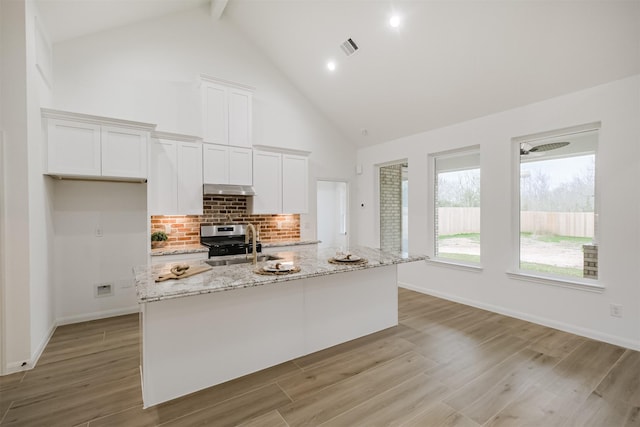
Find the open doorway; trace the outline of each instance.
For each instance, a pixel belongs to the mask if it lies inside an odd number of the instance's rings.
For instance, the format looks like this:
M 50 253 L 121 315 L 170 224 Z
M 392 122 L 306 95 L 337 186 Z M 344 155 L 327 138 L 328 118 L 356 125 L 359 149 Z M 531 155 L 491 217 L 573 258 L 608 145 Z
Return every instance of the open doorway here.
M 380 221 L 380 249 L 392 251 L 408 252 L 408 167 L 408 162 L 403 162 L 379 167 Z
M 318 180 L 317 183 L 317 238 L 321 241 L 320 246 L 343 248 L 348 248 L 348 237 L 347 233 L 348 223 L 348 184 L 343 181 Z

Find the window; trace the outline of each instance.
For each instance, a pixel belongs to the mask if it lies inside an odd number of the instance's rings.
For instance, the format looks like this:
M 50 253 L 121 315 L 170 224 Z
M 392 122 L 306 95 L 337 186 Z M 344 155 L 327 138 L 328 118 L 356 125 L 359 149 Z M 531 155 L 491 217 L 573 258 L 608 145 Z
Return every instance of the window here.
M 465 263 L 480 263 L 480 157 L 479 148 L 475 147 L 464 150 L 433 155 L 434 185 L 434 253 L 436 258 Z
M 519 269 L 523 272 L 544 276 L 556 276 L 564 279 L 581 278 L 594 279 L 598 278 L 596 231 L 597 224 L 595 183 L 598 130 L 591 126 L 569 132 L 567 130 L 537 138 L 533 137 L 515 140 L 519 153 Z

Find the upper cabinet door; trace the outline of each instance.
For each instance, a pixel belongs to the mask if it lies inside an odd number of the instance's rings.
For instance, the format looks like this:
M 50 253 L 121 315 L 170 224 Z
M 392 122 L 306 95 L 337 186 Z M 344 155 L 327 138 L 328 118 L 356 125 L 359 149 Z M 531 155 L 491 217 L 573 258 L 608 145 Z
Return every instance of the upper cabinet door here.
M 272 152 L 253 150 L 253 157 L 254 185 L 255 195 L 253 198 L 253 214 L 274 214 L 282 212 L 282 193 L 281 154 Z
M 101 125 L 54 119 L 49 119 L 47 125 L 48 140 L 47 151 L 47 173 L 53 175 L 57 174 L 75 176 L 101 176 Z
M 180 142 L 178 145 L 178 174 L 177 178 L 178 186 L 177 198 L 178 202 L 178 214 L 183 215 L 202 215 L 203 211 L 203 192 L 202 148 L 200 143 Z
M 203 82 L 202 87 L 203 135 L 204 141 L 219 144 L 228 144 L 228 87 L 210 82 Z
M 231 87 L 229 90 L 229 145 L 244 147 L 252 147 L 252 93 L 249 91 Z
M 240 185 L 253 185 L 253 165 L 252 150 L 249 148 L 229 147 L 229 184 Z
M 282 213 L 307 213 L 308 209 L 308 157 L 289 154 L 282 154 Z
M 203 176 L 205 184 L 229 184 L 229 147 L 227 146 L 203 143 Z
M 143 179 L 147 178 L 147 154 L 148 132 L 144 131 L 102 125 L 102 144 L 101 148 L 102 158 L 102 176 L 106 177 L 127 178 L 138 178 Z
M 150 215 L 172 215 L 178 213 L 177 199 L 178 189 L 178 152 L 177 143 L 172 141 L 160 140 L 152 140 L 150 154 L 150 168 L 147 188 L 148 196 L 148 210 Z

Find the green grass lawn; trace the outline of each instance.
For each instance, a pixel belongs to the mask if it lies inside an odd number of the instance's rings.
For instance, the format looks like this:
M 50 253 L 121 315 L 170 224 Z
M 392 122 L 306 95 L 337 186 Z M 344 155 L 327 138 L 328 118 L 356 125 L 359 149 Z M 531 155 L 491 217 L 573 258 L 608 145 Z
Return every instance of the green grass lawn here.
M 542 242 L 549 243 L 563 243 L 581 245 L 587 244 L 591 244 L 593 240 L 591 237 L 576 237 L 570 236 L 548 235 L 535 235 L 529 232 L 524 232 L 520 234 L 521 238 L 523 237 Z
M 473 263 L 480 263 L 480 256 L 476 255 L 467 254 L 453 253 L 442 253 L 442 252 L 438 254 L 438 258 L 442 258 L 455 260 L 468 262 Z
M 522 262 L 520 265 L 520 270 L 527 270 L 544 273 L 562 276 L 583 277 L 583 270 L 581 269 L 566 267 L 560 267 L 551 265 L 543 264 Z
M 480 240 L 480 233 L 462 233 L 460 234 L 444 235 L 440 235 L 438 236 L 438 240 L 443 240 L 455 238 L 465 238 L 470 240 L 474 242 L 479 242 Z

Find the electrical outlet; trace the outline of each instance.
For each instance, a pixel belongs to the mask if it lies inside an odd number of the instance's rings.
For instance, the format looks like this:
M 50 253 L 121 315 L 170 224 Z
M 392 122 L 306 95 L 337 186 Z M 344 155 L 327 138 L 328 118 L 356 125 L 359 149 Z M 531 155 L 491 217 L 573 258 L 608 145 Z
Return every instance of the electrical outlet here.
M 95 236 L 98 237 L 103 237 L 103 231 L 101 225 L 97 224 L 95 228 Z
M 613 317 L 621 318 L 623 317 L 623 313 L 622 312 L 623 306 L 620 304 L 612 304 L 614 303 L 610 304 L 610 315 Z

